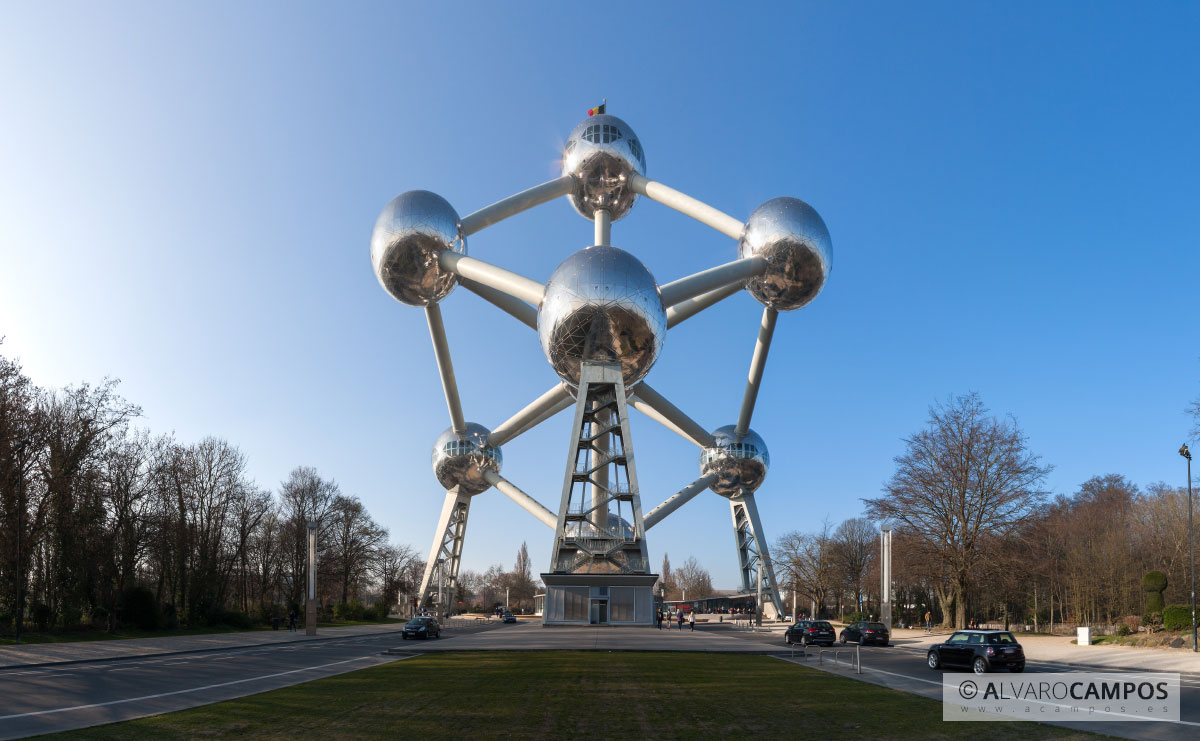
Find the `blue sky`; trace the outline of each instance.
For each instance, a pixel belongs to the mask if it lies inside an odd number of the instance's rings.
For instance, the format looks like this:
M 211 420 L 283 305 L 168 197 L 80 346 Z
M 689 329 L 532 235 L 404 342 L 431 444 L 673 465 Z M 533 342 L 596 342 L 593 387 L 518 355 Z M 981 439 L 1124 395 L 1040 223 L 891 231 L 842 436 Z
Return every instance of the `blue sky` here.
M 363 501 L 396 538 L 427 552 L 442 495 L 429 467 L 429 446 L 448 422 L 422 312 L 389 299 L 372 275 L 367 242 L 376 214 L 397 193 L 422 187 L 443 195 L 463 214 L 554 176 L 564 136 L 601 98 L 639 134 L 652 176 L 740 217 L 779 194 L 804 198 L 822 214 L 834 239 L 833 275 L 811 306 L 781 316 L 753 426 L 767 441 L 774 465 L 758 497 L 768 536 L 854 516 L 890 476 L 904 436 L 921 427 L 932 401 L 975 390 L 995 413 L 1016 415 L 1034 451 L 1054 466 L 1049 488 L 1068 494 L 1089 476 L 1117 471 L 1142 484 L 1185 479 L 1176 449 L 1191 426 L 1183 408 L 1200 394 L 1200 346 L 1192 290 L 1200 273 L 1198 5 L 1091 3 L 485 4 L 160 4 L 9 4 L 0 10 L 0 333 L 35 381 L 48 387 L 115 375 L 152 430 L 190 441 L 217 434 L 242 447 L 260 484 L 274 488 L 294 465 L 312 465 Z M 492 428 L 556 381 L 531 331 L 461 289 L 442 302 L 467 418 Z M 648 381 L 708 428 L 735 422 L 761 308 L 742 293 L 673 330 Z M 613 243 L 639 256 L 661 283 L 734 258 L 734 242 L 646 200 L 613 227 Z M 559 200 L 472 236 L 470 254 L 540 280 L 591 239 L 591 226 Z M 720 587 L 734 586 L 735 556 L 727 502 L 707 492 L 650 532 L 651 559 L 698 557 Z M 474 499 L 464 560 L 470 569 L 511 562 L 524 539 L 540 569 L 550 557 L 550 532 L 494 490 Z M 569 422 L 566 413 L 505 446 L 505 476 L 546 503 L 558 502 Z M 696 449 L 637 413 L 632 422 L 645 510 L 696 477 Z

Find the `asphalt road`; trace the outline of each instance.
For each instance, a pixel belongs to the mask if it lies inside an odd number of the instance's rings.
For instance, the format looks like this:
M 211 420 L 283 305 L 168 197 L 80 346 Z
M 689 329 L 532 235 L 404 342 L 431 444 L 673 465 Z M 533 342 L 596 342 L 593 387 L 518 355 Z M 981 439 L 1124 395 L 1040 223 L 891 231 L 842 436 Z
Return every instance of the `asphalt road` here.
M 831 666 L 831 654 L 824 654 L 822 668 L 831 669 L 838 674 L 928 697 L 942 701 L 942 672 L 931 670 L 925 664 L 927 649 L 893 645 L 888 647 L 866 646 L 861 647 L 862 675 L 855 674 L 848 663 L 849 657 L 845 652 L 840 657 L 842 664 Z M 1136 739 L 1191 740 L 1200 737 L 1200 674 L 1181 674 L 1181 722 L 1087 722 L 1053 723 L 1068 728 Z M 775 656 L 817 669 L 817 661 L 814 656 L 804 659 L 798 655 L 793 659 L 781 633 L 766 634 L 743 631 L 726 630 L 713 626 L 709 630 L 719 630 L 724 634 L 761 642 L 777 643 L 782 651 Z M 1011 675 L 1006 671 L 998 673 L 1006 677 L 1022 677 L 1038 673 L 1101 671 L 1111 672 L 1113 669 L 1093 668 L 1056 662 L 1027 660 L 1025 674 Z M 835 644 L 835 649 L 853 648 Z
M 81 728 L 179 710 L 275 689 L 402 659 L 404 657 L 381 655 L 384 650 L 403 644 L 398 633 L 157 657 L 110 660 L 41 668 L 0 670 L 0 740 Z M 441 641 L 452 640 L 456 636 L 488 629 L 482 627 L 445 629 Z

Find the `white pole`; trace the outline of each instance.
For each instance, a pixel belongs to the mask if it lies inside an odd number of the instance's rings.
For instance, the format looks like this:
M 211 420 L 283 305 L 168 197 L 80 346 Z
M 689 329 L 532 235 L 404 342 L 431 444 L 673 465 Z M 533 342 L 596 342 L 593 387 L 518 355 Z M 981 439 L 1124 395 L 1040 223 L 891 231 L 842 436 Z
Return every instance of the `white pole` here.
M 469 214 L 461 219 L 461 228 L 464 235 L 469 235 L 498 222 L 560 196 L 568 194 L 575 187 L 575 180 L 570 174 L 555 179 L 528 189 Z
M 673 281 L 661 287 L 660 291 L 663 307 L 670 307 L 735 283 L 740 288 L 748 279 L 763 273 L 769 265 L 763 257 L 754 256 L 740 259 Z M 462 257 L 456 253 L 444 251 L 441 256 L 451 255 Z M 452 269 L 443 265 L 443 269 Z
M 611 216 L 608 210 L 602 209 L 597 209 L 594 215 L 594 244 L 597 246 L 609 246 L 611 237 Z
M 633 406 L 699 447 L 710 447 L 715 444 L 712 435 L 698 423 L 643 381 L 633 389 L 633 396 L 650 407 L 649 411 L 635 401 Z
M 647 197 L 682 213 L 736 240 L 740 240 L 744 229 L 744 223 L 694 198 L 661 183 L 650 180 L 640 174 L 634 173 L 629 177 L 629 185 L 634 192 Z
M 510 589 L 509 587 L 506 587 L 506 599 L 505 603 L 506 609 L 509 609 L 510 599 L 509 595 Z
M 739 436 L 744 435 L 748 431 L 755 406 L 758 392 L 765 369 L 765 365 L 777 320 L 778 312 L 770 307 L 765 307 L 761 321 L 760 329 L 752 359 L 742 405 L 734 433 Z
M 444 250 L 438 255 L 439 268 L 477 282 L 536 306 L 540 305 L 545 292 L 544 285 L 528 278 L 480 260 L 449 250 Z
M 425 308 L 430 333 L 434 348 L 436 363 L 438 367 L 454 432 L 464 432 L 466 428 L 458 390 L 440 306 L 435 303 Z

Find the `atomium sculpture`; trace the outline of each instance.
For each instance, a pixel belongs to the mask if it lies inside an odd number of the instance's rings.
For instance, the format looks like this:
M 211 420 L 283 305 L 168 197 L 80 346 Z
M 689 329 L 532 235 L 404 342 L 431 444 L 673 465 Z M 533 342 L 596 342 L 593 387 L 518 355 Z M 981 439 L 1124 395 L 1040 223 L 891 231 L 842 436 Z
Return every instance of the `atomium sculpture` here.
M 745 223 L 646 176 L 645 152 L 632 129 L 615 115 L 590 115 L 572 131 L 563 150 L 562 176 L 460 218 L 448 201 L 428 191 L 410 191 L 395 198 L 380 214 L 371 237 L 371 256 L 377 278 L 386 291 L 399 301 L 425 310 L 452 425 L 435 442 L 431 464 L 446 495 L 418 600 L 444 614 L 455 591 L 471 498 L 493 486 L 555 531 L 550 569 L 541 576 L 547 587 L 544 620 L 548 623 L 650 624 L 653 605 L 645 532 L 706 488 L 730 501 L 743 594 L 759 593 L 762 605 L 783 612 L 754 495 L 770 468 L 767 445 L 750 426 L 778 314 L 808 305 L 823 288 L 831 269 L 832 245 L 825 224 L 813 208 L 797 198 L 774 198 L 755 209 Z M 459 283 L 536 331 L 544 354 L 561 381 L 492 431 L 464 418 L 439 304 Z M 765 307 L 737 422 L 709 432 L 644 381 L 662 350 L 667 330 L 744 288 Z M 737 240 L 737 260 L 660 286 L 638 258 L 610 244 L 611 223 L 627 214 L 640 195 L 659 202 Z M 467 255 L 467 238 L 486 227 L 563 195 L 595 227 L 593 244 L 565 258 L 544 285 Z M 551 510 L 501 476 L 501 445 L 573 405 L 575 413 L 561 499 L 557 511 Z M 700 477 L 643 515 L 627 407 L 633 407 L 700 447 Z

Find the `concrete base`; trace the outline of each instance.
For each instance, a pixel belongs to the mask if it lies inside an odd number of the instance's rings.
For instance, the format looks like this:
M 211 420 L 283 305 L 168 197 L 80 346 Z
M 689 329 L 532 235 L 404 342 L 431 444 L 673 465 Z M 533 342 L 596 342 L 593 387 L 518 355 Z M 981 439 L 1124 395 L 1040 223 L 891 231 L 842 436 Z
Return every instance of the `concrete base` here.
M 658 574 L 541 574 L 541 578 L 546 587 L 545 605 L 543 615 L 543 625 L 594 625 L 650 627 L 654 625 L 654 602 L 652 587 L 658 578 Z
M 313 636 L 317 634 L 317 606 L 316 601 L 311 599 L 306 601 L 305 609 L 306 627 L 306 635 Z

